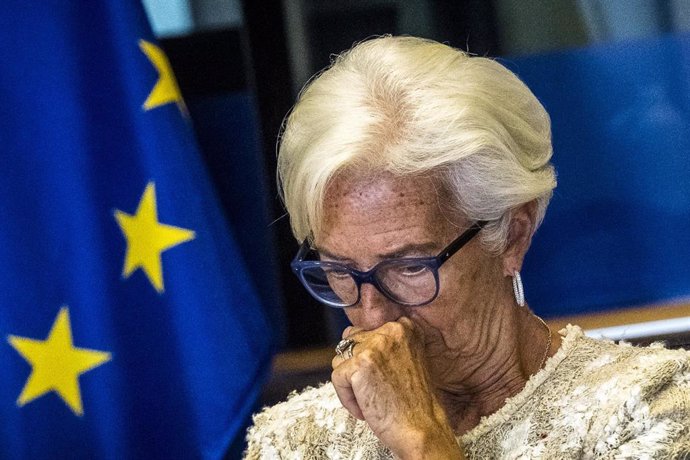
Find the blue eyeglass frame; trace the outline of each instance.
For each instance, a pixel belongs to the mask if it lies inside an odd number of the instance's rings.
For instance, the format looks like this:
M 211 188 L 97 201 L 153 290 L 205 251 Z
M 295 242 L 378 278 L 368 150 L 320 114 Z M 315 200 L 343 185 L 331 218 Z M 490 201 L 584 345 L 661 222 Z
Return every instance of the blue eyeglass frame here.
M 406 306 L 422 306 L 432 302 L 437 297 L 440 287 L 438 272 L 439 268 L 453 255 L 474 238 L 488 221 L 477 221 L 469 228 L 449 244 L 435 257 L 389 259 L 380 262 L 367 271 L 360 271 L 336 262 L 309 260 L 303 260 L 312 249 L 309 245 L 308 240 L 304 240 L 291 264 L 291 268 L 307 291 L 318 301 L 334 308 L 346 308 L 357 304 L 361 297 L 361 285 L 366 283 L 371 284 L 387 298 L 398 304 Z M 375 275 L 381 264 L 390 264 L 391 262 L 412 263 L 428 267 L 434 275 L 436 287 L 434 294 L 429 300 L 419 303 L 405 303 L 393 297 L 377 280 Z M 331 267 L 348 272 L 353 279 L 357 287 L 357 298 L 352 304 L 343 304 L 329 301 L 319 296 L 310 286 L 304 277 L 304 271 L 314 267 L 324 268 Z

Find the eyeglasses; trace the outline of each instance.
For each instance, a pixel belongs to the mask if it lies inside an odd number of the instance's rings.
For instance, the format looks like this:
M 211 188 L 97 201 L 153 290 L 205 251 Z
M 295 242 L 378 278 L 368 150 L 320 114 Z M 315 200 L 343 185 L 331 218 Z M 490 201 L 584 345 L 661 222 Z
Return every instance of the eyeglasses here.
M 291 267 L 309 293 L 317 300 L 331 307 L 340 308 L 353 306 L 360 301 L 362 284 L 367 283 L 372 284 L 387 298 L 399 304 L 407 306 L 420 306 L 430 303 L 437 297 L 439 290 L 439 279 L 438 270 L 447 260 L 471 240 L 485 225 L 487 221 L 478 221 L 453 241 L 435 257 L 389 259 L 382 261 L 367 271 L 360 271 L 337 262 L 312 260 L 304 260 L 309 253 L 314 251 L 305 240 L 291 263 Z

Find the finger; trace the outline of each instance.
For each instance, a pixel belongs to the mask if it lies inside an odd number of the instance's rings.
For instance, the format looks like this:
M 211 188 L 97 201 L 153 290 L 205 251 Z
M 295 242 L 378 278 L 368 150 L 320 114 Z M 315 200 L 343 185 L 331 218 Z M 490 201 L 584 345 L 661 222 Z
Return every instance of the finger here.
M 331 364 L 332 365 L 332 369 L 335 369 L 344 362 L 347 360 L 339 354 L 336 354 L 333 358 Z
M 364 349 L 367 340 L 377 335 L 382 334 L 387 335 L 383 331 L 391 326 L 392 323 L 386 323 L 386 324 L 374 330 L 366 330 L 360 327 L 352 326 L 345 328 L 342 334 L 343 339 L 353 339 L 355 342 L 350 351 L 352 352 L 352 357 L 336 354 L 332 359 L 331 365 L 333 370 L 349 359 L 356 356 L 360 350 Z M 411 330 L 415 329 L 414 322 L 406 318 L 400 325 L 405 329 Z
M 428 325 L 424 318 L 417 314 L 416 313 L 414 319 L 406 316 L 401 317 L 396 321 L 399 323 L 408 331 L 412 333 L 412 335 L 418 335 L 423 338 L 423 328 L 417 323 L 421 323 L 423 325 Z
M 331 380 L 337 395 L 341 403 L 346 410 L 356 418 L 360 420 L 364 420 L 364 415 L 358 403 L 353 389 L 351 385 L 351 376 L 354 371 L 354 366 L 347 360 L 339 366 L 332 372 Z
M 349 337 L 354 334 L 364 331 L 362 328 L 354 326 L 349 326 L 344 329 L 344 330 L 341 337 L 344 339 Z
M 347 360 L 353 358 L 355 355 L 355 350 L 360 342 L 356 341 L 350 346 L 349 351 L 347 350 L 341 354 L 336 353 L 332 360 L 331 364 L 333 369 L 334 369 L 341 364 Z

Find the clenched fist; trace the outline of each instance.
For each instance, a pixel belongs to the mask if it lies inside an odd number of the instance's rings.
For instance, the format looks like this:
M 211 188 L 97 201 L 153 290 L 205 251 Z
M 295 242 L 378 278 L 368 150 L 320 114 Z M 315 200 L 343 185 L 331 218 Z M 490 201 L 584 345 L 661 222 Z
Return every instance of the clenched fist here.
M 400 459 L 422 458 L 457 459 L 464 458 L 445 413 L 436 397 L 425 363 L 423 330 L 407 317 L 402 317 L 396 321 L 387 323 L 377 329 L 366 331 L 356 327 L 348 327 L 342 337 L 355 340 L 352 358 L 346 359 L 338 355 L 333 360 L 332 382 L 343 406 L 354 416 L 367 422 L 374 433 Z

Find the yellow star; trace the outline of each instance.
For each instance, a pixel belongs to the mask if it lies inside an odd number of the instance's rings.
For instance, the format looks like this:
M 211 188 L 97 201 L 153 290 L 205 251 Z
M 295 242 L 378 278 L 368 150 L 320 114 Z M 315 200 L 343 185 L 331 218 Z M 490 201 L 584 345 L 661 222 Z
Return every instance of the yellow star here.
M 65 402 L 76 415 L 83 415 L 82 403 L 78 377 L 82 374 L 111 360 L 111 353 L 74 347 L 72 340 L 72 334 L 68 307 L 62 307 L 55 320 L 46 340 L 42 341 L 10 335 L 7 339 L 11 345 L 32 367 L 32 371 L 17 401 L 20 407 L 42 396 L 50 391 L 55 391 L 60 398 Z
M 130 215 L 119 210 L 115 211 L 114 215 L 127 241 L 127 247 L 123 271 L 123 277 L 128 278 L 138 267 L 142 269 L 155 289 L 160 293 L 164 292 L 161 253 L 166 250 L 195 238 L 195 231 L 164 224 L 158 222 L 155 186 L 154 182 L 149 182 L 141 198 L 135 215 Z
M 186 115 L 187 111 L 185 104 L 168 60 L 161 48 L 145 40 L 139 40 L 139 47 L 159 73 L 159 78 L 147 98 L 143 105 L 144 110 L 148 110 L 173 102 L 175 102 L 182 113 Z

